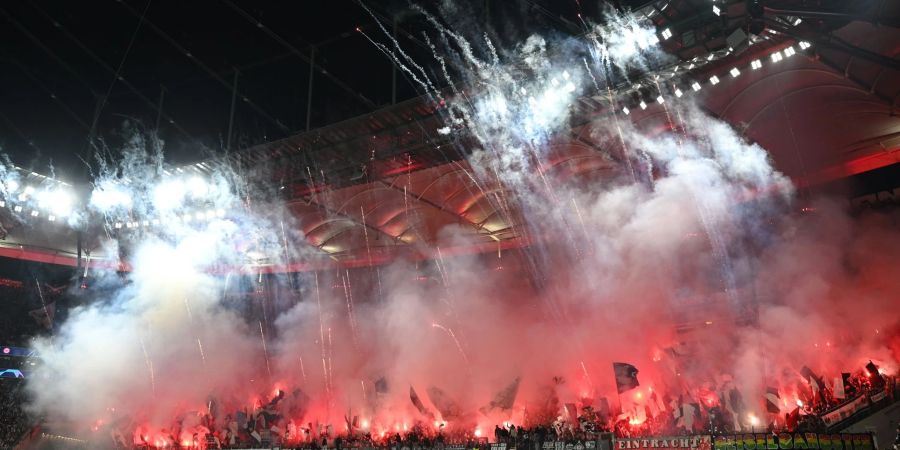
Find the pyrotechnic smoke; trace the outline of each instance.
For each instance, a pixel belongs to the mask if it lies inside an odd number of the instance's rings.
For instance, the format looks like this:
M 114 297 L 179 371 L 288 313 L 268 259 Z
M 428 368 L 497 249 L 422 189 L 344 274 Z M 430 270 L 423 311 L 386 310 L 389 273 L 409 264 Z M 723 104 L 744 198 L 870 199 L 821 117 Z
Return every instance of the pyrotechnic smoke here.
M 654 132 L 610 120 L 596 125 L 595 136 L 619 158 L 609 176 L 560 178 L 543 169 L 555 146 L 574 144 L 560 138 L 576 97 L 608 86 L 606 65 L 642 65 L 640 41 L 653 46 L 646 28 L 629 19 L 613 19 L 580 49 L 535 35 L 513 50 L 497 52 L 488 40 L 475 46 L 434 20 L 437 63 L 452 65 L 435 81 L 393 43 L 377 44 L 430 94 L 449 99 L 445 132 L 473 135 L 481 147 L 469 160 L 476 179 L 499 183 L 498 210 L 517 212 L 534 244 L 503 257 L 515 261 L 502 271 L 493 255 L 445 257 L 441 250 L 467 238 L 448 229 L 427 249 L 434 257 L 426 264 L 399 263 L 373 270 L 327 270 L 298 277 L 296 289 L 266 290 L 284 298 L 245 295 L 243 301 L 262 304 L 233 306 L 227 277 L 213 275 L 216 266 L 242 267 L 252 251 L 276 261 L 302 261 L 315 253 L 297 236 L 281 232 L 288 213 L 233 173 L 215 171 L 200 183 L 166 169 L 157 154 L 138 144 L 122 164 L 101 174 L 90 203 L 94 213 L 107 215 L 113 227 L 119 210 L 135 210 L 168 223 L 164 231 L 133 233 L 129 275 L 99 280 L 116 286 L 113 295 L 73 310 L 57 335 L 36 345 L 45 362 L 31 384 L 37 410 L 85 423 L 125 416 L 155 436 L 179 417 L 218 408 L 221 416 L 271 398 L 275 387 L 286 390 L 292 417 L 300 423 L 330 423 L 341 429 L 344 415 L 359 415 L 373 432 L 398 430 L 426 417 L 409 401 L 412 386 L 428 410 L 451 427 L 483 429 L 511 418 L 518 423 L 556 418 L 561 403 L 604 397 L 617 405 L 611 363 L 624 360 L 640 368 L 641 388 L 622 395 L 622 408 L 645 403 L 653 390 L 674 397 L 723 388 L 729 379 L 742 392 L 750 412 L 764 417 L 761 400 L 766 384 L 792 389 L 803 364 L 829 374 L 858 367 L 871 357 L 896 371 L 898 317 L 888 313 L 900 289 L 898 271 L 889 259 L 900 251 L 897 233 L 882 221 L 856 221 L 826 201 L 810 216 L 792 215 L 792 188 L 759 146 L 745 141 L 732 128 L 686 103 L 669 107 L 670 129 Z M 513 411 L 483 409 L 518 377 L 522 377 Z M 433 87 L 455 81 L 450 73 L 463 73 L 472 93 L 443 94 Z M 264 323 L 246 320 L 240 309 L 258 307 L 273 314 Z M 202 202 L 202 217 L 188 205 Z

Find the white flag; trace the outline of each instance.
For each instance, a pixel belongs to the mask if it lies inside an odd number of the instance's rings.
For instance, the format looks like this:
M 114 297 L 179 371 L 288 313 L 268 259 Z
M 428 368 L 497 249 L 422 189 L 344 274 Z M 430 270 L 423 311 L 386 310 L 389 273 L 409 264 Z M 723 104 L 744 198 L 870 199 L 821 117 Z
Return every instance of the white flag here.
M 834 397 L 838 399 L 842 399 L 846 398 L 843 380 L 842 376 L 837 376 L 834 381 L 834 386 L 833 391 Z

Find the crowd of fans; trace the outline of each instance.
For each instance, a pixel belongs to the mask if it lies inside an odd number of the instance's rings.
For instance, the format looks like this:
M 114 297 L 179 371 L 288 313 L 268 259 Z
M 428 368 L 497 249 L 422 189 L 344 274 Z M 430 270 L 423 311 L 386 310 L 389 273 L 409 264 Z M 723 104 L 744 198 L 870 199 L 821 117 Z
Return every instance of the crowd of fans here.
M 25 400 L 24 387 L 24 383 L 19 379 L 10 379 L 0 378 L 0 449 L 13 448 L 15 445 L 30 428 L 33 423 L 29 420 L 28 416 L 22 408 Z
M 788 414 L 771 414 L 751 428 L 745 423 L 734 423 L 737 417 L 724 402 L 695 403 L 689 408 L 672 407 L 651 415 L 650 410 L 638 420 L 627 413 L 612 416 L 604 406 L 603 412 L 595 412 L 590 406 L 582 405 L 579 417 L 557 417 L 544 423 L 525 427 L 508 423 L 489 429 L 477 429 L 474 425 L 449 427 L 443 422 L 420 421 L 396 430 L 373 430 L 355 417 L 338 427 L 309 423 L 295 423 L 290 417 L 302 417 L 294 407 L 309 399 L 298 389 L 288 395 L 283 391 L 254 408 L 218 415 L 219 408 L 211 404 L 208 413 L 178 419 L 166 430 L 153 431 L 151 435 L 132 434 L 126 419 L 121 420 L 121 427 L 111 425 L 95 434 L 95 439 L 119 448 L 240 448 L 279 445 L 308 448 L 379 448 L 440 449 L 449 447 L 482 448 L 490 441 L 525 450 L 541 450 L 546 442 L 583 442 L 596 440 L 603 433 L 611 433 L 620 438 L 744 432 L 771 432 L 780 431 L 825 432 L 828 428 L 820 417 L 854 400 L 888 397 L 887 402 L 896 398 L 894 377 L 868 375 L 864 371 L 845 378 L 845 395 L 836 395 L 825 387 L 806 393 L 803 404 Z M 2 396 L 0 407 L 0 448 L 11 448 L 33 426 L 22 409 L 24 398 L 23 379 L 1 380 Z M 688 404 L 689 399 L 678 399 L 678 403 Z M 690 418 L 684 416 L 687 410 L 694 411 Z

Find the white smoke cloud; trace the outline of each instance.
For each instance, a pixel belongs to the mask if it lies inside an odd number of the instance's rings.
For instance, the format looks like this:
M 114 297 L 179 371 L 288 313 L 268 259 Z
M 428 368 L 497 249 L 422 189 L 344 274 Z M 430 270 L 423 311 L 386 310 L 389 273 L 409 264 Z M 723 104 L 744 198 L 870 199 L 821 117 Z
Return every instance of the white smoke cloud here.
M 554 393 L 564 402 L 613 395 L 612 361 L 628 361 L 641 369 L 641 384 L 673 395 L 697 395 L 698 386 L 718 387 L 730 376 L 753 412 L 764 417 L 759 399 L 767 384 L 787 384 L 785 373 L 806 365 L 828 373 L 857 367 L 868 358 L 877 358 L 896 371 L 898 345 L 884 342 L 899 325 L 887 314 L 900 287 L 890 255 L 899 241 L 886 224 L 857 222 L 832 205 L 821 205 L 814 218 L 791 216 L 792 187 L 759 146 L 744 141 L 731 127 L 687 104 L 670 105 L 676 123 L 662 134 L 600 122 L 595 138 L 626 157 L 618 174 L 564 178 L 537 171 L 567 126 L 574 99 L 584 92 L 593 62 L 550 54 L 546 40 L 536 36 L 500 57 L 493 50 L 481 56 L 457 34 L 439 27 L 436 31 L 459 54 L 473 94 L 452 98 L 445 131 L 466 129 L 482 146 L 469 160 L 478 178 L 502 184 L 504 200 L 520 210 L 535 244 L 520 250 L 474 256 L 444 257 L 440 250 L 465 241 L 463 234 L 446 229 L 431 246 L 433 260 L 358 270 L 327 270 L 298 276 L 296 290 L 277 286 L 278 278 L 252 279 L 257 294 L 242 295 L 239 308 L 229 304 L 230 278 L 211 275 L 214 266 L 242 267 L 251 249 L 281 262 L 312 258 L 300 234 L 282 235 L 280 223 L 289 214 L 235 174 L 217 173 L 202 182 L 167 173 L 140 141 L 118 169 L 127 183 L 106 172 L 96 186 L 91 205 L 112 223 L 123 206 L 167 222 L 164 231 L 135 233 L 121 244 L 133 246 L 132 270 L 108 298 L 74 309 L 59 334 L 36 345 L 45 362 L 34 379 L 54 381 L 31 384 L 36 409 L 81 422 L 126 415 L 152 434 L 171 427 L 176 417 L 212 408 L 211 400 L 228 413 L 271 397 L 273 387 L 302 390 L 310 399 L 291 394 L 297 421 L 341 424 L 346 411 L 361 415 L 374 432 L 390 431 L 423 419 L 410 403 L 408 389 L 412 385 L 433 412 L 443 407 L 433 388 L 438 388 L 464 412 L 448 420 L 450 429 L 485 429 L 509 416 L 476 412 L 517 375 L 523 382 L 511 419 L 522 424 L 525 405 L 538 418 Z M 606 57 L 623 64 L 641 64 L 640 43 L 649 41 L 649 31 L 623 19 L 605 28 Z M 408 73 L 426 74 L 394 52 Z M 628 163 L 653 176 L 629 178 Z M 684 348 L 686 361 L 667 356 L 672 347 Z M 387 379 L 388 392 L 377 392 L 376 380 Z M 247 195 L 261 204 L 245 208 Z M 429 79 L 422 88 L 437 96 Z M 694 331 L 680 334 L 676 328 L 687 325 Z

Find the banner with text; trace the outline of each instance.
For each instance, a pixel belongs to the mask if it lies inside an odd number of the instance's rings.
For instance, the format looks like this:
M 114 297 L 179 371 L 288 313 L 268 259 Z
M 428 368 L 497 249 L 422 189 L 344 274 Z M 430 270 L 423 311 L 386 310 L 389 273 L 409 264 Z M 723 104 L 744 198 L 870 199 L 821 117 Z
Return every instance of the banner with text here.
M 789 433 L 782 433 L 719 435 L 714 436 L 706 435 L 663 437 L 629 438 L 615 438 L 614 445 L 615 450 L 642 450 L 665 449 L 712 450 L 875 450 L 874 444 L 871 434 L 847 434 Z
M 714 436 L 714 450 L 875 450 L 873 439 L 870 434 L 846 434 L 810 433 L 786 433 L 770 434 L 745 434 Z

